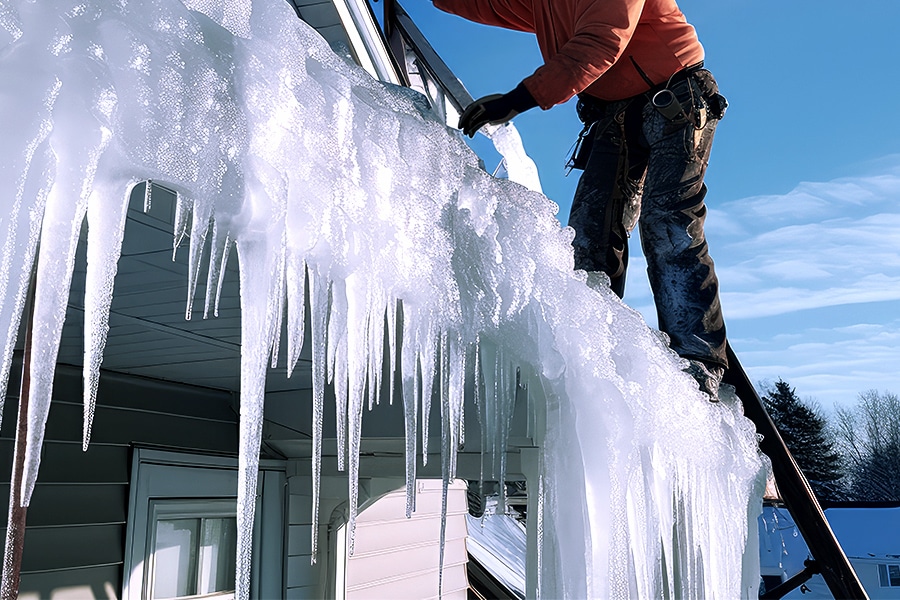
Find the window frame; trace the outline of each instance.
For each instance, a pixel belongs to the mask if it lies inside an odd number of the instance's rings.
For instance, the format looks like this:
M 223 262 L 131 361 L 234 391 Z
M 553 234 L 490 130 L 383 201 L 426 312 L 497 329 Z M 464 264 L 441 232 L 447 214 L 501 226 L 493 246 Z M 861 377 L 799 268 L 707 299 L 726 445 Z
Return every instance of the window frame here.
M 900 588 L 900 564 L 896 563 L 880 563 L 877 565 L 879 581 L 879 586 L 882 588 Z M 892 583 L 891 570 L 892 567 L 897 571 L 896 584 Z
M 135 447 L 133 452 L 125 546 L 122 594 L 123 600 L 149 600 L 151 589 L 144 587 L 153 550 L 151 544 L 155 535 L 156 518 L 159 508 L 166 505 L 186 507 L 191 504 L 202 508 L 204 504 L 213 511 L 210 516 L 221 514 L 224 503 L 230 503 L 232 517 L 236 508 L 238 460 L 234 457 L 179 452 Z M 252 551 L 251 592 L 252 597 L 280 597 L 285 590 L 286 555 L 284 551 L 286 514 L 287 513 L 285 461 L 266 460 L 260 462 Z

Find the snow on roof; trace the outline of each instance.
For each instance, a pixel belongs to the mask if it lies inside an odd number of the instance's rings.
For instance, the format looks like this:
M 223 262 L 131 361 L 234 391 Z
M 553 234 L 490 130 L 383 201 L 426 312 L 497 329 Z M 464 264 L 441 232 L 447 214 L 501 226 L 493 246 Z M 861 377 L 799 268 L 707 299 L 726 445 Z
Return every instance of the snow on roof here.
M 888 507 L 836 507 L 825 509 L 826 517 L 847 556 L 851 558 L 862 558 L 885 557 L 900 560 L 900 506 Z

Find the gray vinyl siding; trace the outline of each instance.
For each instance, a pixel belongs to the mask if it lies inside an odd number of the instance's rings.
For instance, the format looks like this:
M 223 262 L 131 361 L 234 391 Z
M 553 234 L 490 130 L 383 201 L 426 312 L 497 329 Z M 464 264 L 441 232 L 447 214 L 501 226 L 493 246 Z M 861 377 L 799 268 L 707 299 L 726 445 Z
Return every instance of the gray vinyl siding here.
M 203 453 L 237 454 L 238 426 L 231 393 L 108 373 L 102 373 L 89 451 L 82 452 L 81 369 L 60 365 L 57 370 L 38 481 L 28 510 L 20 596 L 24 598 L 49 598 L 56 589 L 67 588 L 97 597 L 121 596 L 132 448 L 135 444 Z M 0 500 L 4 516 L 7 512 L 21 368 L 19 356 L 12 369 L 0 433 Z
M 285 597 L 289 599 L 326 597 L 327 592 L 326 573 L 326 565 L 322 564 L 326 559 L 326 553 L 320 551 L 328 547 L 328 514 L 323 515 L 320 523 L 318 544 L 320 549 L 319 560 L 315 565 L 311 565 L 312 549 L 311 537 L 312 527 L 312 494 L 310 478 L 306 474 L 293 476 L 288 479 L 287 570 Z M 326 507 L 330 504 L 325 500 Z

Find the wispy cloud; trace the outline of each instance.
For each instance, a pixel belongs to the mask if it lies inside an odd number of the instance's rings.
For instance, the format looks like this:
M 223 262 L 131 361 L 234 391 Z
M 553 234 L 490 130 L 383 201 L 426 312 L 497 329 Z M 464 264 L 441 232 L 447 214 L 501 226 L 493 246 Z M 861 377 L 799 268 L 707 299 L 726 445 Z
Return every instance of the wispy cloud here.
M 870 389 L 888 390 L 900 393 L 900 179 L 900 154 L 872 163 L 862 175 L 825 182 L 803 183 L 785 195 L 755 197 L 711 207 L 706 229 L 721 285 L 723 308 L 731 342 L 754 381 L 786 379 L 803 398 L 816 398 L 825 409 L 854 403 L 860 392 Z M 646 279 L 639 274 L 646 265 L 635 241 L 627 301 L 641 311 L 650 326 L 656 323 L 655 312 Z
M 755 318 L 823 307 L 900 299 L 900 186 L 900 156 L 893 165 L 883 165 L 888 172 L 821 183 L 805 183 L 783 196 L 756 197 L 730 203 L 711 212 L 707 228 L 723 291 L 723 301 L 731 319 Z
M 818 308 L 900 300 L 900 276 L 889 277 L 881 274 L 871 274 L 860 277 L 848 285 L 811 289 L 807 287 L 768 287 L 764 289 L 741 292 L 725 292 L 721 294 L 723 306 L 730 320 L 747 319 L 777 315 Z
M 872 173 L 820 183 L 803 183 L 786 195 L 749 198 L 731 203 L 711 213 L 708 230 L 722 285 L 722 302 L 733 345 L 753 379 L 774 381 L 781 377 L 797 388 L 798 395 L 817 399 L 825 408 L 855 403 L 860 392 L 870 389 L 900 391 L 900 209 L 900 155 L 882 159 Z M 717 234 L 717 222 L 725 222 L 725 235 Z
M 802 182 L 794 190 L 782 195 L 766 195 L 747 198 L 729 203 L 716 209 L 713 214 L 720 211 L 747 224 L 758 223 L 762 225 L 784 222 L 811 222 L 829 218 L 846 216 L 846 211 L 856 208 L 870 214 L 869 210 L 879 206 L 891 207 L 900 189 L 900 155 L 894 155 L 872 164 L 872 168 L 879 170 L 854 177 L 846 177 L 824 182 Z
M 732 341 L 751 377 L 757 382 L 783 379 L 796 389 L 800 398 L 814 398 L 826 409 L 854 404 L 860 392 L 870 389 L 885 390 L 900 394 L 900 372 L 900 320 L 895 319 L 884 323 L 863 322 L 849 326 L 832 328 L 816 327 L 800 327 L 789 335 L 736 337 Z

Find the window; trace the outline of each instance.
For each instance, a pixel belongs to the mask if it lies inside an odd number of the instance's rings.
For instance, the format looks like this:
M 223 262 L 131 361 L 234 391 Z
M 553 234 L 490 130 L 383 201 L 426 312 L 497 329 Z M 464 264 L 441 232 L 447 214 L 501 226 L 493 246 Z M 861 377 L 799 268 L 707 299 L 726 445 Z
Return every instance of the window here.
M 878 566 L 880 583 L 881 587 L 900 587 L 900 564 L 879 564 Z
M 224 598 L 233 597 L 235 576 L 236 531 L 235 502 L 229 500 L 182 502 L 151 501 L 152 520 L 149 525 L 153 531 L 148 532 L 149 547 L 144 586 L 151 599 L 167 599 L 201 595 L 205 597 Z
M 183 453 L 135 447 L 132 465 L 122 600 L 169 600 L 179 598 L 214 598 L 218 600 L 234 597 L 236 561 L 236 518 L 237 458 Z M 278 461 L 261 461 L 259 473 L 253 543 L 250 594 L 254 598 L 283 598 L 285 487 L 284 463 Z

